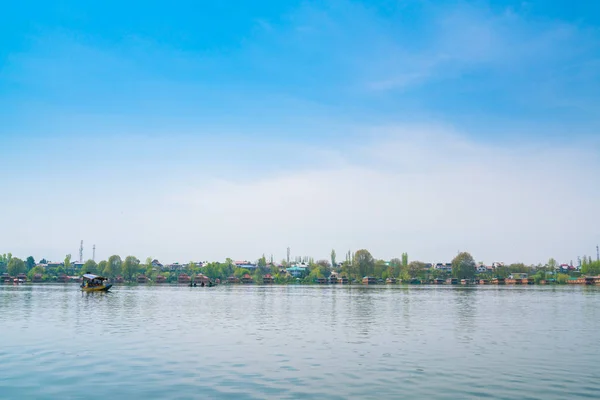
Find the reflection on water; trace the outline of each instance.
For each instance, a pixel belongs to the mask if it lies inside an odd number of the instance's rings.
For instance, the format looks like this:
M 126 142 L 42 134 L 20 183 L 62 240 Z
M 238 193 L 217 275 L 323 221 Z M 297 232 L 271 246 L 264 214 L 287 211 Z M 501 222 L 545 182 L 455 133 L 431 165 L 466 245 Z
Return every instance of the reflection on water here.
M 454 324 L 456 332 L 456 336 L 457 340 L 466 343 L 472 341 L 475 328 L 476 312 L 476 304 L 474 296 L 475 288 L 467 287 L 458 287 L 454 289 L 456 293 L 454 297 L 454 307 L 456 314 L 454 320 Z
M 597 398 L 600 391 L 600 346 L 595 346 L 600 325 L 600 290 L 596 288 L 571 287 L 351 286 L 224 286 L 212 288 L 192 288 L 185 286 L 117 286 L 112 293 L 80 292 L 76 285 L 0 285 L 0 398 L 320 398 L 532 398 L 559 399 L 584 397 Z

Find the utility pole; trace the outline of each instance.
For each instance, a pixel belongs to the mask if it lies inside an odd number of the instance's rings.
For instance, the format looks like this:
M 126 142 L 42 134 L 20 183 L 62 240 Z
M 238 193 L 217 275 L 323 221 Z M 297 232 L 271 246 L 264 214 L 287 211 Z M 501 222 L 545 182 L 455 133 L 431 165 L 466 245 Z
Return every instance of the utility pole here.
M 600 261 L 600 252 L 598 244 L 596 247 L 597 253 L 597 261 Z
M 287 247 L 287 267 L 291 266 L 290 265 L 290 247 Z
M 83 240 L 81 240 L 79 252 L 79 262 L 82 263 L 83 261 Z
M 95 252 L 96 248 L 94 243 L 93 247 L 93 251 L 92 260 L 95 261 Z

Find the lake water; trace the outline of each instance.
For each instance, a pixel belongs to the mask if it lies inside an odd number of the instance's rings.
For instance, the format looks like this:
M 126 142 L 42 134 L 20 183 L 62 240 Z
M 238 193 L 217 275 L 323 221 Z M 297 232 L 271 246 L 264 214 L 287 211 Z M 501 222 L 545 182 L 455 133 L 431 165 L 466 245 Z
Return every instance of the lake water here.
M 111 293 L 81 293 L 76 285 L 0 285 L 0 399 L 111 398 L 209 398 L 222 399 L 287 398 L 343 399 L 352 398 L 394 399 L 401 398 L 438 399 L 489 398 L 502 399 L 549 399 L 600 398 L 600 287 L 503 287 L 397 286 L 393 287 L 247 286 L 192 288 L 181 286 L 116 286 Z

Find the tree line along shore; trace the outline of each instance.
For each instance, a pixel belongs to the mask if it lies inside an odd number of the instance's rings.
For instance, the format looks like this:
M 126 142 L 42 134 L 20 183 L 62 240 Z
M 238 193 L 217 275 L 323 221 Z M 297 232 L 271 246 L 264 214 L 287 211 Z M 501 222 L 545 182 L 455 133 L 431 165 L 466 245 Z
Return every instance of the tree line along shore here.
M 45 282 L 67 281 L 71 277 L 79 277 L 85 273 L 99 274 L 117 282 L 132 282 L 181 283 L 205 280 L 222 283 L 243 281 L 260 284 L 265 282 L 278 284 L 295 283 L 323 283 L 334 276 L 351 283 L 362 282 L 365 277 L 371 278 L 373 282 L 411 282 L 434 283 L 454 278 L 459 281 L 475 282 L 509 278 L 514 274 L 524 274 L 532 283 L 551 282 L 562 284 L 582 280 L 585 276 L 600 276 L 600 261 L 585 257 L 577 267 L 565 264 L 559 265 L 552 257 L 546 264 L 530 265 L 516 263 L 505 265 L 498 263 L 486 267 L 481 263 L 477 263 L 469 252 L 461 252 L 448 264 L 434 264 L 417 261 L 409 261 L 407 253 L 403 253 L 401 258 L 394 258 L 388 261 L 375 259 L 368 250 L 362 249 L 353 253 L 347 252 L 345 262 L 337 262 L 335 251 L 331 250 L 331 260 L 316 260 L 306 257 L 292 261 L 283 260 L 279 263 L 268 261 L 264 255 L 255 262 L 237 262 L 227 258 L 224 262 L 191 262 L 184 264 L 163 265 L 151 256 L 142 263 L 137 257 L 128 256 L 123 259 L 117 254 L 99 262 L 88 260 L 84 262 L 72 262 L 70 254 L 61 262 L 49 262 L 44 259 L 37 263 L 31 255 L 23 260 L 9 253 L 0 255 L 0 280 L 7 281 L 19 277 L 22 281 Z

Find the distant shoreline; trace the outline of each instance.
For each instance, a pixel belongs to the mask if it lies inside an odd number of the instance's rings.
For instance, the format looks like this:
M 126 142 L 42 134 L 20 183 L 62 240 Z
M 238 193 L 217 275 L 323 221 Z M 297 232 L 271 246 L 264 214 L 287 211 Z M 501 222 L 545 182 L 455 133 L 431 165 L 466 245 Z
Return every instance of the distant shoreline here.
M 458 287 L 462 288 L 471 287 L 519 287 L 542 286 L 546 287 L 551 286 L 596 286 L 600 287 L 600 277 L 594 277 L 596 282 L 588 283 L 581 279 L 565 283 L 551 282 L 553 283 L 531 283 L 527 284 L 511 282 L 498 284 L 496 283 L 471 283 L 467 284 L 435 283 L 417 283 L 401 282 L 392 284 L 378 283 L 367 284 L 360 282 L 344 284 L 294 282 L 290 283 L 222 283 L 209 287 L 208 285 L 204 286 L 199 285 L 193 286 L 188 283 L 166 282 L 162 283 L 148 282 L 144 283 L 130 282 L 113 283 L 113 287 L 149 286 L 168 287 L 168 286 L 179 287 L 189 287 L 197 289 L 223 287 L 249 287 L 253 286 L 268 287 L 295 286 L 328 287 L 419 287 L 427 286 L 428 287 Z M 19 283 L 11 282 L 0 282 L 0 286 L 17 286 L 48 285 L 61 286 L 80 285 L 79 281 L 59 282 L 34 282 L 28 281 Z

